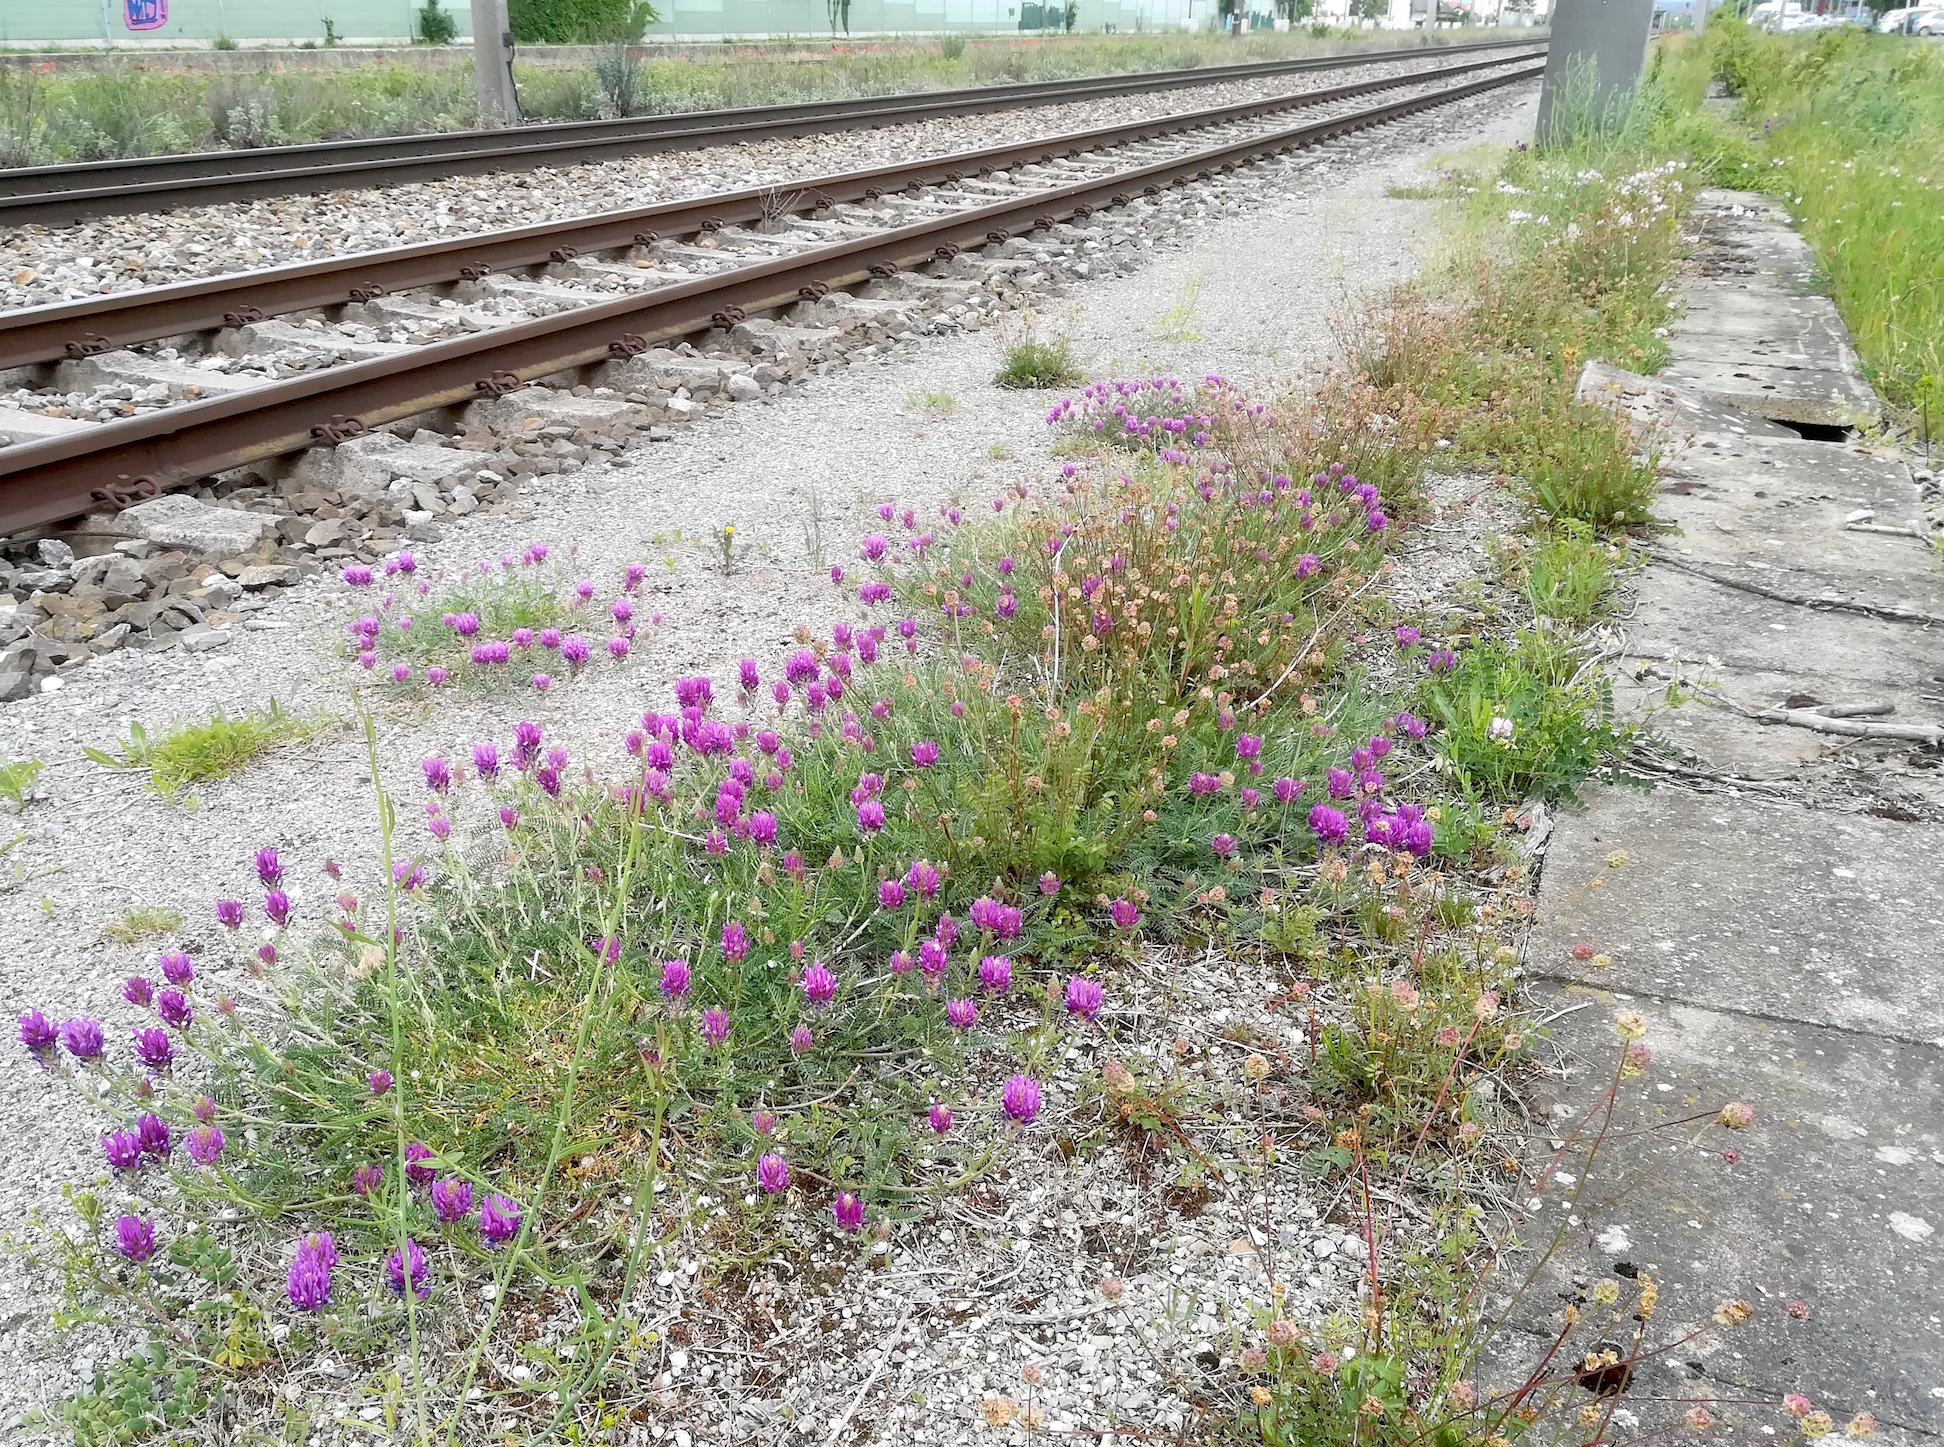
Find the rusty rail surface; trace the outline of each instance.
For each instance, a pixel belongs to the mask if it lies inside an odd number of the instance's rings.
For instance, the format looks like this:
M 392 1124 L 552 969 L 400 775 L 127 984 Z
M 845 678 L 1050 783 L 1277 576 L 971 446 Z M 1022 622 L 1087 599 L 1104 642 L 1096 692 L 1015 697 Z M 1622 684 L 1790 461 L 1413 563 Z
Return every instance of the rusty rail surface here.
M 245 392 L 97 426 L 76 434 L 0 449 L 0 535 L 185 486 L 210 475 L 318 445 L 330 445 L 430 410 L 508 392 L 528 382 L 642 353 L 657 342 L 732 325 L 743 318 L 989 243 L 1175 187 L 1265 156 L 1304 147 L 1541 75 L 1544 66 L 1532 65 L 1300 126 L 1283 128 L 1155 163 L 718 274 L 368 361 L 287 379 Z
M 0 225 L 64 225 L 89 217 L 572 163 L 614 154 L 694 149 L 734 142 L 903 124 L 943 117 L 1319 70 L 1342 69 L 1425 56 L 1531 48 L 1545 33 L 1529 32 L 1518 38 L 1445 46 L 1426 45 L 1288 60 L 712 111 L 329 142 L 258 150 L 210 152 L 0 170 Z
M 887 190 L 919 187 L 1190 130 L 1338 101 L 1514 63 L 1515 58 L 1497 57 L 1282 96 L 793 182 L 499 230 L 451 239 L 268 268 L 0 313 L 0 370 L 84 357 L 167 337 L 237 326 L 275 316 L 570 259 L 579 255 L 686 236 L 772 217 L 785 194 L 800 193 L 802 210 L 822 204 L 872 199 Z

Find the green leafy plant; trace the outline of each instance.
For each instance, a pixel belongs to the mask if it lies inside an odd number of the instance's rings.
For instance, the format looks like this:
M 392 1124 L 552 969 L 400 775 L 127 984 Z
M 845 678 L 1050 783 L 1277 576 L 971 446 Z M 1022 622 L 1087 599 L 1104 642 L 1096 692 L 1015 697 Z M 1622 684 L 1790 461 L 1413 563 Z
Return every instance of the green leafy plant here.
M 16 812 L 24 811 L 31 799 L 34 787 L 44 769 L 44 763 L 37 759 L 28 759 L 0 765 L 0 797 L 12 803 Z
M 147 771 L 151 788 L 166 801 L 177 802 L 191 786 L 228 777 L 271 750 L 307 742 L 334 722 L 327 716 L 304 720 L 274 701 L 231 717 L 219 713 L 203 724 L 177 723 L 155 738 L 139 723 L 132 724 L 125 740 L 112 752 L 90 747 L 83 750 L 88 759 L 111 769 Z
M 1603 412 L 1590 407 L 1574 407 L 1568 414 L 1574 425 L 1554 431 L 1548 439 L 1534 438 L 1521 461 L 1524 480 L 1536 505 L 1555 520 L 1603 530 L 1622 529 L 1651 522 L 1652 500 L 1658 488 L 1658 469 L 1651 457 L 1637 457 L 1625 428 Z
M 1075 385 L 1084 378 L 1067 339 L 1044 340 L 1030 335 L 1007 348 L 1000 368 L 994 378 L 996 384 L 1007 389 L 1046 389 Z
M 1455 667 L 1428 675 L 1420 690 L 1420 709 L 1440 726 L 1437 746 L 1457 779 L 1469 789 L 1501 799 L 1536 793 L 1549 796 L 1568 793 L 1625 739 L 1611 718 L 1602 680 L 1582 676 L 1579 655 L 1565 641 L 1530 628 L 1505 641 L 1484 642 L 1460 652 Z
M 1616 585 L 1612 549 L 1594 537 L 1586 525 L 1569 519 L 1555 532 L 1543 535 L 1523 553 L 1523 588 L 1536 616 L 1581 624 L 1593 618 Z
M 418 42 L 429 45 L 448 45 L 457 38 L 459 26 L 456 18 L 444 8 L 440 0 L 426 0 L 415 13 Z

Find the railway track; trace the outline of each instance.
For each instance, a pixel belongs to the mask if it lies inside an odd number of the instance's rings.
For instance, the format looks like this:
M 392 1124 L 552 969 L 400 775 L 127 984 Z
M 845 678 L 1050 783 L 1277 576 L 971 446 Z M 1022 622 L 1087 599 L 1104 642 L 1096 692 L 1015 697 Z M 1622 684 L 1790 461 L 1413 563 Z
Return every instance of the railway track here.
M 208 152 L 0 171 L 0 225 L 63 225 L 92 217 L 336 189 L 582 162 L 611 155 L 692 149 L 729 143 L 902 124 L 975 113 L 1414 59 L 1428 54 L 1454 55 L 1530 48 L 1536 36 L 1441 47 L 1422 46 L 1268 62 L 737 109 L 332 142 L 249 151 Z
M 248 285 L 263 285 L 278 307 L 373 306 L 398 286 L 434 286 L 470 272 L 473 286 L 492 284 L 495 266 L 577 267 L 602 246 L 644 252 L 631 266 L 655 273 L 624 295 L 580 300 L 555 312 L 155 411 L 0 449 L 0 535 L 145 498 L 309 448 L 340 444 L 420 414 L 504 395 L 538 379 L 625 363 L 664 343 L 822 299 L 834 291 L 954 259 L 961 250 L 990 246 L 1148 197 L 1257 159 L 1330 139 L 1537 76 L 1542 68 L 1522 57 L 1429 71 L 805 182 L 799 190 L 734 193 L 574 223 L 581 247 L 548 226 L 163 288 L 77 306 L 113 305 L 130 334 L 163 335 L 208 322 L 215 304 L 243 305 Z M 34 313 L 74 310 L 38 308 L 4 318 L 16 352 L 47 358 L 58 333 L 35 329 Z M 677 280 L 666 272 L 669 251 L 716 269 Z M 1417 93 L 1360 107 L 1347 104 L 1375 91 L 1414 87 Z M 1276 113 L 1299 106 L 1335 112 L 1294 126 Z M 669 236 L 708 233 L 716 248 L 686 247 Z M 1495 72 L 1448 84 L 1455 72 Z M 255 325 L 233 310 L 223 320 Z M 145 322 L 144 305 L 164 308 Z

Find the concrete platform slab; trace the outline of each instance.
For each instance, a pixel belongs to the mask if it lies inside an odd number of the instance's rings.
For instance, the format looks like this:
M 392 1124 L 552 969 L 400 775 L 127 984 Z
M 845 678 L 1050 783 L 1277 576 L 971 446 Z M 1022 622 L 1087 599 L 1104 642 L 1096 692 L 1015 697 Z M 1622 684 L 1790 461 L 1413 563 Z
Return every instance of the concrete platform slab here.
M 1542 1012 L 1584 1005 L 1555 1028 L 1569 1062 L 1564 1098 L 1577 1107 L 1597 1099 L 1613 1076 L 1616 1011 L 1633 1008 L 1645 1016 L 1651 1060 L 1640 1079 L 1621 1083 L 1614 1129 L 1634 1133 L 1592 1160 L 1572 1150 L 1556 1171 L 1584 1181 L 1573 1208 L 1582 1220 L 1518 1309 L 1525 1326 L 1542 1331 L 1564 1297 L 1602 1278 L 1647 1273 L 1660 1286 L 1660 1307 L 1648 1341 L 1665 1345 L 1707 1326 L 1718 1302 L 1740 1298 L 1756 1309 L 1747 1326 L 1713 1330 L 1643 1370 L 1627 1401 L 1653 1436 L 1653 1399 L 1672 1399 L 1658 1415 L 1667 1420 L 1699 1399 L 1736 1435 L 1777 1430 L 1781 1395 L 1800 1391 L 1842 1423 L 1857 1411 L 1871 1411 L 1885 1427 L 1926 1435 L 1944 1432 L 1944 1262 L 1939 1250 L 1944 1194 L 1944 1051 L 1837 1029 L 1766 1021 L 1674 1002 L 1651 1002 L 1572 987 L 1541 998 Z M 1729 1101 L 1753 1106 L 1754 1127 L 1738 1133 L 1703 1123 Z M 1557 908 L 1547 940 L 1561 946 L 1578 921 Z
M 1862 815 L 1663 791 L 1604 789 L 1590 795 L 1586 812 L 1557 834 L 1547 856 L 1534 969 L 1545 977 L 1790 1021 L 1875 1033 L 1907 1042 L 1944 1046 L 1944 896 L 1944 828 L 1893 822 Z M 1570 947 L 1587 943 L 1613 962 L 1604 968 L 1571 959 Z M 1698 889 L 1707 907 L 1692 908 Z

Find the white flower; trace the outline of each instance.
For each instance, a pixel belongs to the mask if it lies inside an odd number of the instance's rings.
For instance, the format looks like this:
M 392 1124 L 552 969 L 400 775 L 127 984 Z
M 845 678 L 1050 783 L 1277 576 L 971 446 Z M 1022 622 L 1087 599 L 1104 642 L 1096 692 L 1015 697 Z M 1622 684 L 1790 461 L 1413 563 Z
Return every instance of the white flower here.
M 1491 721 L 1488 728 L 1488 735 L 1494 743 L 1510 745 L 1514 734 L 1514 725 L 1511 719 L 1496 715 Z

